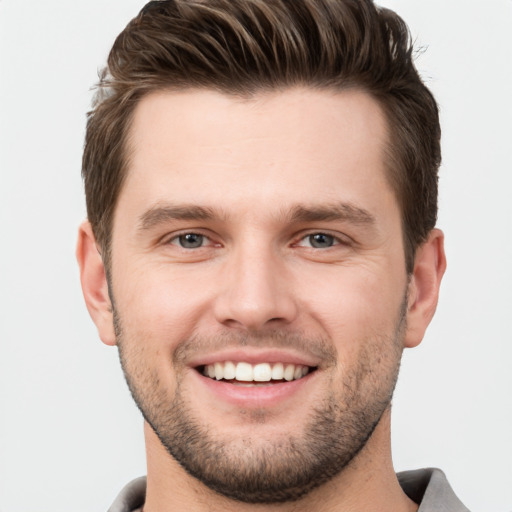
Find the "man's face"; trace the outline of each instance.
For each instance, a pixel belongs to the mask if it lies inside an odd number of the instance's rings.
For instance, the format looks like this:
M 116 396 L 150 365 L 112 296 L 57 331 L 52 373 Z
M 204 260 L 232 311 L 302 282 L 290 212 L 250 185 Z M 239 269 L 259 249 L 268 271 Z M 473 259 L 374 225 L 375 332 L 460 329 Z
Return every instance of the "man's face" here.
M 258 95 L 248 101 L 208 91 L 152 94 L 138 105 L 129 139 L 131 151 L 128 173 L 116 207 L 113 227 L 111 286 L 121 358 L 126 377 L 136 401 L 164 446 L 189 472 L 223 495 L 249 502 L 290 501 L 339 473 L 366 443 L 389 403 L 397 376 L 406 320 L 406 276 L 399 207 L 384 173 L 384 148 L 387 136 L 385 120 L 377 103 L 360 91 L 335 93 L 300 89 Z

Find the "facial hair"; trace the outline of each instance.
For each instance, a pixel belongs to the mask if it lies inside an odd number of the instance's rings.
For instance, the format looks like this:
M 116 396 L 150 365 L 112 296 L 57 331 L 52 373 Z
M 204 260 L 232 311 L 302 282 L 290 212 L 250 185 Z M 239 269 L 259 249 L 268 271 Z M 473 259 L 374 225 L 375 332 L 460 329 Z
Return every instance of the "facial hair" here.
M 145 364 L 145 346 L 127 338 L 123 331 L 122 320 L 114 307 L 114 323 L 122 368 L 131 393 L 138 407 L 168 453 L 190 474 L 216 493 L 240 502 L 269 504 L 295 501 L 342 472 L 366 444 L 390 403 L 397 379 L 402 351 L 405 326 L 407 297 L 405 296 L 392 334 L 378 334 L 358 342 L 358 355 L 357 364 L 336 381 L 332 379 L 323 397 L 305 418 L 301 434 L 265 440 L 249 436 L 236 439 L 223 437 L 197 418 L 187 399 L 191 392 L 184 383 L 181 362 L 202 347 L 240 346 L 293 347 L 320 355 L 328 368 L 336 368 L 338 360 L 334 344 L 326 339 L 312 339 L 299 333 L 267 332 L 262 335 L 235 334 L 214 338 L 207 337 L 188 339 L 179 344 L 170 362 L 176 370 L 176 386 L 173 397 L 161 383 L 156 370 Z M 251 421 L 266 422 L 265 413 L 253 411 Z

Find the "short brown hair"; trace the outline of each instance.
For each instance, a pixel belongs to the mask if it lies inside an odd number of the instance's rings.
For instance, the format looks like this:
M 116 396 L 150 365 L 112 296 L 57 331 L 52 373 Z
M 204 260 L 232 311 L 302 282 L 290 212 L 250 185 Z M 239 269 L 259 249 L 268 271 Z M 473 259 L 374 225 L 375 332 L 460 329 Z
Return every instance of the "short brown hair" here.
M 387 159 L 388 177 L 401 207 L 407 270 L 412 271 L 416 249 L 425 239 L 436 224 L 438 169 L 441 161 L 438 109 L 433 96 L 420 79 L 413 62 L 411 39 L 406 25 L 398 15 L 367 0 L 159 0 L 149 2 L 117 37 L 101 76 L 93 108 L 88 117 L 82 172 L 84 178 L 88 217 L 108 268 L 113 214 L 127 168 L 127 135 L 136 106 L 142 97 L 153 91 L 165 89 L 208 88 L 229 94 L 248 96 L 258 91 L 296 86 L 341 90 L 355 87 L 367 92 L 377 100 L 386 114 L 390 135 Z

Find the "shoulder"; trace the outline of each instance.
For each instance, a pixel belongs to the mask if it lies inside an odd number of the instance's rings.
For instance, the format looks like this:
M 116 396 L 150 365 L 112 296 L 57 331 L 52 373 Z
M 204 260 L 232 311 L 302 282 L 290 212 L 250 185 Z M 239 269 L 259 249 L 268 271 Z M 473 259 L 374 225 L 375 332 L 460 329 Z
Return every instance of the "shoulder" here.
M 146 492 L 146 477 L 139 477 L 126 485 L 121 491 L 110 508 L 109 507 L 108 512 L 137 512 L 144 504 Z
M 448 481 L 444 472 L 436 468 L 425 468 L 416 470 L 402 472 L 397 474 L 398 479 L 403 490 L 411 499 L 420 505 L 418 512 L 470 512 L 456 496 Z

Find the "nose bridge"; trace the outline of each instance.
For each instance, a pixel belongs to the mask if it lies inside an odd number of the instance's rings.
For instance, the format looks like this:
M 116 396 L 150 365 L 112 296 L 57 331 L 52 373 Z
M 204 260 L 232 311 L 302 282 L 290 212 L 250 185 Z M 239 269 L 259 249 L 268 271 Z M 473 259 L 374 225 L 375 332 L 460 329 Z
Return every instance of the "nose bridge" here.
M 264 236 L 247 237 L 233 248 L 226 264 L 226 273 L 227 279 L 219 296 L 216 310 L 218 322 L 253 330 L 262 328 L 270 322 L 290 323 L 295 317 L 296 309 L 289 279 L 285 279 L 287 274 L 283 257 Z

